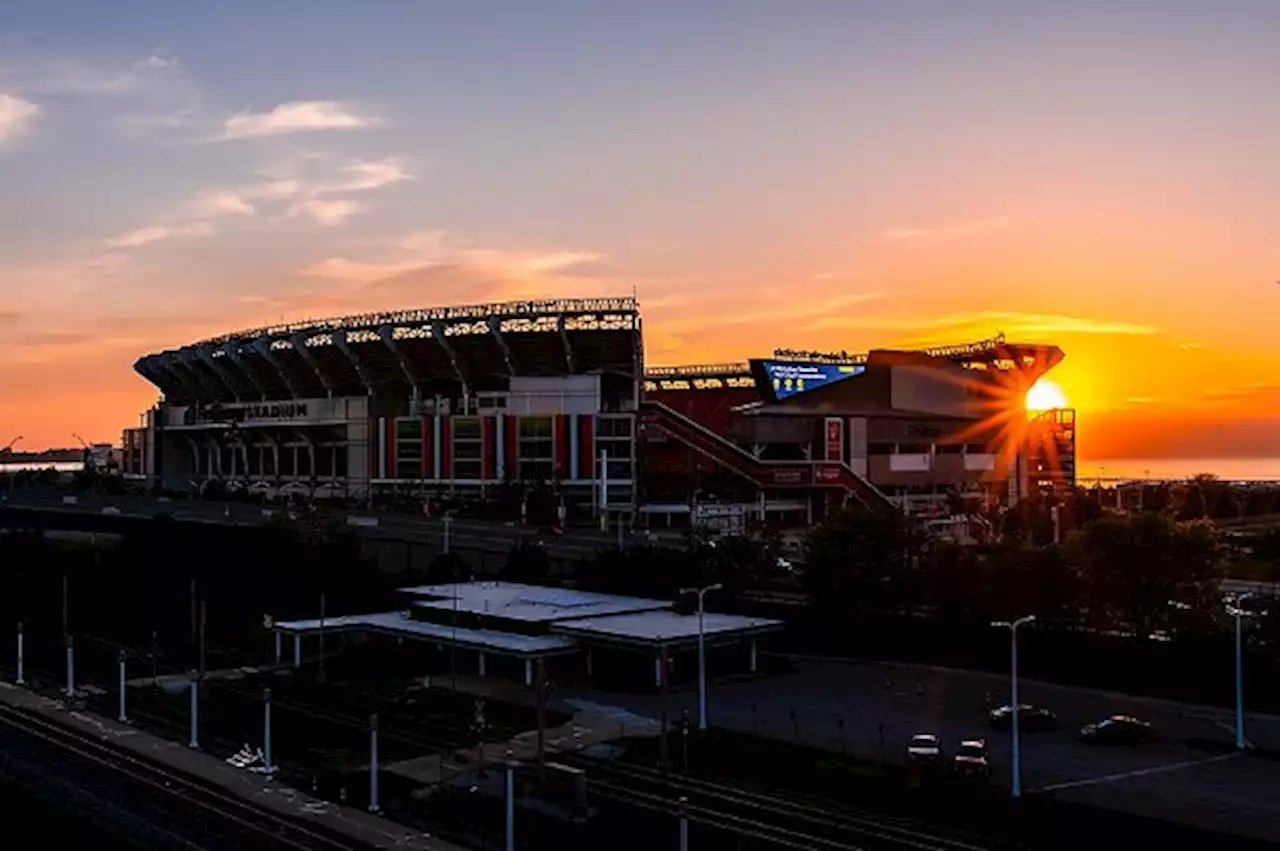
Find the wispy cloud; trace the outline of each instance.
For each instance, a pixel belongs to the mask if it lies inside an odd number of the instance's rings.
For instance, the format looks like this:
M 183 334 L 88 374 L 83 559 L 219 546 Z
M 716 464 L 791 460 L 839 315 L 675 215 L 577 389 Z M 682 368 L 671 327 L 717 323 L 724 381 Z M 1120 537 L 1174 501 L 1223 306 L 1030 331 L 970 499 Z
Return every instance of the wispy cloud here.
M 413 174 L 408 171 L 403 160 L 397 157 L 389 157 L 380 160 L 370 161 L 353 161 L 346 163 L 330 181 L 321 183 L 315 187 L 316 194 L 333 194 L 368 191 L 415 179 Z
M 294 205 L 290 210 L 290 215 L 297 216 L 306 216 L 323 226 L 332 226 L 340 224 L 363 209 L 362 205 L 352 199 L 328 199 L 314 198 Z
M 885 231 L 881 236 L 884 241 L 900 243 L 905 242 L 936 241 L 957 239 L 1003 229 L 1013 225 L 1015 218 L 1008 216 L 991 217 L 925 226 L 897 227 Z
M 1185 351 L 1190 351 L 1197 350 L 1202 348 L 1202 343 L 1191 341 L 1189 342 L 1183 342 L 1178 344 L 1178 348 Z
M 39 116 L 41 109 L 38 105 L 15 95 L 0 92 L 0 144 L 16 139 L 27 133 L 31 128 Z
M 227 215 L 244 215 L 251 216 L 256 214 L 256 208 L 245 199 L 242 195 L 232 191 L 222 190 L 212 190 L 198 193 L 191 203 L 190 208 L 193 215 L 201 217 L 217 217 Z
M 258 138 L 326 130 L 350 130 L 379 126 L 383 122 L 378 117 L 360 114 L 349 106 L 336 101 L 295 101 L 281 104 L 264 113 L 241 112 L 225 120 L 223 139 L 235 139 Z
M 824 317 L 815 326 L 821 328 L 861 328 L 908 332 L 916 334 L 909 342 L 926 343 L 978 331 L 981 335 L 1000 330 L 1011 336 L 1104 335 L 1142 336 L 1158 333 L 1158 329 L 1144 324 L 1067 315 L 988 310 L 960 312 L 934 317 L 837 316 Z
M 74 57 L 35 55 L 11 57 L 0 70 L 0 78 L 21 91 L 47 96 L 91 97 L 100 96 L 118 97 L 149 92 L 169 84 L 183 73 L 176 59 L 156 53 L 135 60 L 89 59 Z
M 441 230 L 434 230 L 411 234 L 396 240 L 383 252 L 386 256 L 372 259 L 356 260 L 340 256 L 330 257 L 302 270 L 303 275 L 350 281 L 368 282 L 401 274 L 411 270 L 449 266 L 460 266 L 485 270 L 498 274 L 521 276 L 558 273 L 601 259 L 601 255 L 593 252 L 565 250 L 540 251 L 505 249 L 479 245 Z
M 166 225 L 151 225 L 132 230 L 106 241 L 106 247 L 117 249 L 133 249 L 181 238 L 200 238 L 212 236 L 217 230 L 210 222 L 191 222 Z

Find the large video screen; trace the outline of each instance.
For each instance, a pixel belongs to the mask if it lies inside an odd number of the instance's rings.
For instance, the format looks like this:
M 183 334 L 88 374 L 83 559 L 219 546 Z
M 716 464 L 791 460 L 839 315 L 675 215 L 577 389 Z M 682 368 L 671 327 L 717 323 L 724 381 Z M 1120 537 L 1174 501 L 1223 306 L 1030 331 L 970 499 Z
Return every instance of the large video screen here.
M 805 362 L 763 361 L 759 363 L 763 370 L 765 379 L 773 393 L 775 399 L 779 401 L 795 395 L 830 385 L 863 373 L 866 369 L 865 365 L 811 363 Z

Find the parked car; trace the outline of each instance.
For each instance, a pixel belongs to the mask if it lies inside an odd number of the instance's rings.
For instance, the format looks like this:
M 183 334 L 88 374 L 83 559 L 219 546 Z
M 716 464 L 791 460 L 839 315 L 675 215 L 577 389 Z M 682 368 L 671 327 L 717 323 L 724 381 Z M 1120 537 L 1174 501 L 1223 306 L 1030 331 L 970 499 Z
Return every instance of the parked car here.
M 1050 731 L 1056 729 L 1058 725 L 1058 719 L 1055 713 L 1046 708 L 1027 704 L 1019 704 L 1018 718 L 1020 732 L 1035 732 Z M 1012 706 L 1006 705 L 991 711 L 988 716 L 989 725 L 993 730 L 1002 731 L 1010 730 L 1012 726 L 1013 712 Z
M 985 739 L 971 739 L 962 741 L 953 759 L 953 764 L 957 773 L 969 776 L 986 776 L 991 772 Z
M 915 764 L 931 764 L 937 762 L 941 756 L 941 746 L 938 736 L 931 734 L 916 734 L 909 741 L 907 751 L 909 761 Z
M 1150 723 L 1130 716 L 1122 715 L 1113 715 L 1105 720 L 1084 726 L 1080 731 L 1079 736 L 1081 740 L 1094 744 L 1113 744 L 1136 745 L 1147 743 L 1154 739 L 1155 731 Z

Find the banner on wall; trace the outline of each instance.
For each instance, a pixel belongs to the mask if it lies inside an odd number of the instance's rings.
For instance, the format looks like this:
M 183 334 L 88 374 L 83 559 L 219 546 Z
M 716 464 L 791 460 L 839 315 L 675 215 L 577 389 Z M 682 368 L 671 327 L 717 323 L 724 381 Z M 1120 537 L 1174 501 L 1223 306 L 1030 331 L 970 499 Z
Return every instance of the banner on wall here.
M 844 421 L 840 418 L 829 417 L 825 419 L 825 460 L 842 462 L 844 458 Z

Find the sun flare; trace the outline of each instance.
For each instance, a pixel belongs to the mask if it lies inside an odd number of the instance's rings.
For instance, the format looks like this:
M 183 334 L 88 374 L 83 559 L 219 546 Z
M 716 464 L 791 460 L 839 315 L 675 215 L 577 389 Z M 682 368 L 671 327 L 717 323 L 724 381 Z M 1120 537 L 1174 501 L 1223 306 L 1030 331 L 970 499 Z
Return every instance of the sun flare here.
M 1039 412 L 1056 409 L 1066 408 L 1068 403 L 1064 393 L 1055 381 L 1042 377 L 1027 391 L 1024 404 L 1026 409 L 1031 412 Z

